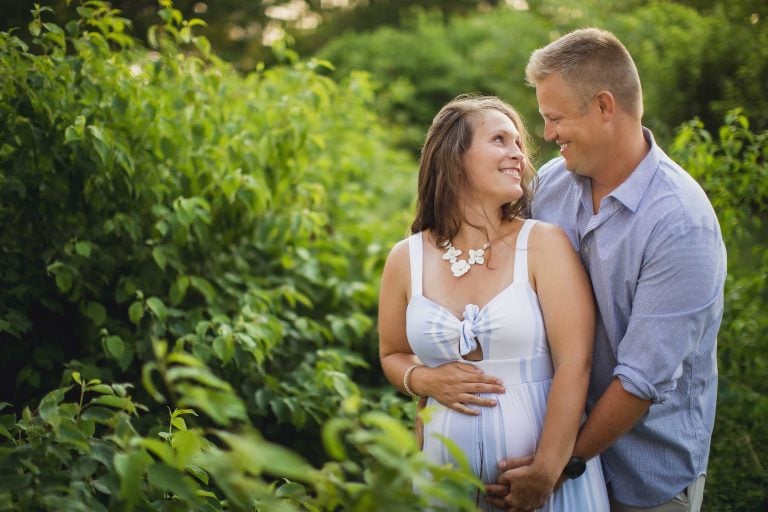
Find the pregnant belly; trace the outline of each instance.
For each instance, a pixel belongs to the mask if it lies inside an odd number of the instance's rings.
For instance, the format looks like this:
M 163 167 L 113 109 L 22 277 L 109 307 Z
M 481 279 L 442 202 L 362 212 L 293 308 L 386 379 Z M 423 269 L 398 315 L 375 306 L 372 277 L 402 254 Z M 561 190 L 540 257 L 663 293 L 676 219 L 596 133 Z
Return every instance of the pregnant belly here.
M 473 473 L 486 483 L 494 482 L 498 476 L 497 463 L 502 458 L 531 455 L 535 452 L 541 432 L 551 380 L 506 385 L 506 393 L 498 395 L 485 395 L 497 399 L 498 403 L 495 407 L 480 408 L 480 416 L 469 416 L 449 409 L 432 400 L 427 403 L 430 408 L 424 430 L 424 453 L 430 461 L 440 464 L 450 463 L 459 467 L 457 450 L 466 459 Z

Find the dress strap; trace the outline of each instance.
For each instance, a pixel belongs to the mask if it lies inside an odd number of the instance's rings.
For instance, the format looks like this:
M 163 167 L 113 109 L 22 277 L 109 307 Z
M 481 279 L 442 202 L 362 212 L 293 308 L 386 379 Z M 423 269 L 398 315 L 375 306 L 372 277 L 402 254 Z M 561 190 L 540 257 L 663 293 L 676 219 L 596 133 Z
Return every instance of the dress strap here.
M 526 219 L 517 237 L 513 281 L 516 282 L 528 282 L 528 240 L 529 234 L 533 227 L 538 221 L 533 219 Z
M 411 286 L 411 296 L 413 297 L 422 295 L 422 279 L 423 257 L 423 244 L 422 233 L 421 232 L 413 234 L 409 238 L 409 254 L 410 264 Z

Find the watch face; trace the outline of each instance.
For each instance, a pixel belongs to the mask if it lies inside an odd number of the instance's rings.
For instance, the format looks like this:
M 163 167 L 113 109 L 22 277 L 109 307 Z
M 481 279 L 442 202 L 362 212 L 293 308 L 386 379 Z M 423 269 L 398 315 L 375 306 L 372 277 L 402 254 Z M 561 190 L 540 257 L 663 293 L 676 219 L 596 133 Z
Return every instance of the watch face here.
M 586 469 L 586 463 L 583 458 L 576 457 L 572 457 L 566 466 L 564 473 L 568 478 L 573 479 L 580 477 L 584 473 Z

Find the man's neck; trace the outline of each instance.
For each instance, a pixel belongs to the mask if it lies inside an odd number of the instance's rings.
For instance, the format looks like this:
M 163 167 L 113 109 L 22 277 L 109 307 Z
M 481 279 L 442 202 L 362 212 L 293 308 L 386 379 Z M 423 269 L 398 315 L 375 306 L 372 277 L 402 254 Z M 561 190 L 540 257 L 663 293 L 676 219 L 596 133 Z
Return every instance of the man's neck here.
M 642 126 L 639 122 L 629 129 L 618 132 L 611 146 L 612 150 L 605 154 L 604 172 L 592 175 L 591 182 L 593 209 L 593 214 L 598 212 L 602 198 L 611 193 L 623 183 L 632 173 L 649 152 L 650 146 L 642 130 Z

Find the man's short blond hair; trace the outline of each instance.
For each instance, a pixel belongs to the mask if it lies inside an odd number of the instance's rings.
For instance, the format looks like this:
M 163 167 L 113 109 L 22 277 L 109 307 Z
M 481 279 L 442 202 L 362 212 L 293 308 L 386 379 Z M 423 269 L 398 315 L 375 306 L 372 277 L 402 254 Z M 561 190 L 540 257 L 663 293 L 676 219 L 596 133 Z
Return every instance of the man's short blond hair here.
M 635 63 L 626 48 L 611 32 L 595 28 L 585 28 L 570 32 L 544 47 L 535 50 L 531 56 L 526 68 L 526 79 L 529 84 L 535 87 L 537 81 L 541 80 L 552 74 L 559 74 L 584 109 L 591 99 L 601 90 L 607 90 L 613 95 L 619 108 L 631 115 L 641 118 L 643 112 L 641 84 Z

